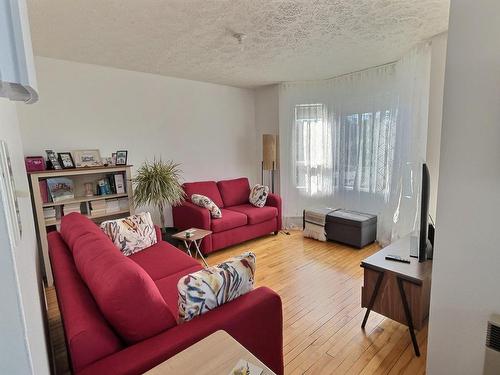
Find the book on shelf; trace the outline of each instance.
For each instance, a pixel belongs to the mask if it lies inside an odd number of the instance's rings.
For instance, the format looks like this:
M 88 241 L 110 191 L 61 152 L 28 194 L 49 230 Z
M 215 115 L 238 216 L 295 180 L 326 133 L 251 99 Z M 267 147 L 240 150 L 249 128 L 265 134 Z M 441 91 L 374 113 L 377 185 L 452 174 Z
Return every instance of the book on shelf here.
M 122 198 L 119 198 L 118 201 L 120 211 L 123 211 L 131 209 L 130 208 L 130 206 L 129 199 L 126 197 Z
M 53 207 L 47 207 L 43 208 L 43 214 L 45 219 L 55 219 L 56 217 L 56 209 Z
M 46 221 L 54 221 L 58 219 L 62 216 L 62 212 L 59 206 L 54 206 L 56 207 L 44 207 L 43 210 L 43 216 Z
M 99 208 L 97 209 L 91 209 L 90 215 L 91 213 L 91 215 L 104 214 L 106 213 L 106 208 L 101 209 Z
M 50 199 L 48 189 L 47 180 L 39 180 L 39 186 L 41 198 L 43 203 L 49 203 L 50 201 Z
M 118 212 L 120 211 L 120 207 L 118 199 L 107 199 L 106 202 L 106 213 L 111 213 Z
M 71 203 L 67 204 L 64 204 L 63 207 L 63 211 L 65 215 L 69 214 L 74 212 L 81 213 L 81 204 L 79 203 Z
M 124 173 L 115 173 L 113 174 L 108 174 L 103 178 L 98 181 L 97 184 L 98 195 L 122 194 L 126 193 Z
M 106 178 L 108 182 L 108 186 L 109 184 L 111 194 L 116 194 L 116 189 L 114 175 L 112 174 L 108 174 L 107 173 Z
M 124 175 L 121 173 L 117 173 L 114 175 L 115 189 L 115 193 L 118 194 L 124 194 L 125 192 L 125 188 Z
M 50 178 L 46 180 L 49 192 L 53 202 L 57 203 L 62 201 L 74 199 L 74 185 L 72 180 L 68 178 L 64 177 L 60 177 L 56 178 Z
M 102 200 L 97 200 L 90 202 L 91 208 L 92 209 L 105 209 L 106 207 L 106 202 L 103 198 Z
M 98 189 L 99 195 L 108 195 L 112 194 L 111 188 L 109 182 L 107 178 L 103 178 L 98 181 Z
M 95 215 L 102 215 L 106 214 L 106 201 L 104 200 L 96 200 L 98 201 L 94 201 L 90 202 L 90 213 L 92 216 Z

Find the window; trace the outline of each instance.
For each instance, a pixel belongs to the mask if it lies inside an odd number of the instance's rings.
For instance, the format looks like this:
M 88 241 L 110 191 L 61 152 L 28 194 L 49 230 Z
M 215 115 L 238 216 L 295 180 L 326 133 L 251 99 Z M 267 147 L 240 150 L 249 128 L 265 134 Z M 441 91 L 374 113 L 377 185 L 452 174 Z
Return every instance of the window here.
M 308 195 L 323 195 L 332 194 L 334 189 L 375 193 L 384 193 L 388 191 L 394 154 L 395 138 L 395 119 L 398 111 L 384 110 L 379 110 L 372 112 L 349 113 L 341 115 L 329 114 L 324 104 L 302 104 L 295 107 L 294 151 L 295 155 L 295 186 L 302 192 Z
M 294 131 L 295 159 L 295 186 L 302 191 L 310 195 L 315 195 L 329 193 L 333 187 L 331 182 L 332 174 L 332 139 L 331 124 L 327 121 L 326 114 L 326 107 L 322 104 L 304 104 L 295 106 L 295 127 Z
M 342 187 L 347 190 L 357 190 L 367 192 L 384 193 L 389 186 L 390 173 L 392 166 L 395 140 L 394 115 L 389 109 L 380 111 L 349 114 L 342 117 L 340 133 L 340 140 L 341 153 L 339 158 L 342 178 Z

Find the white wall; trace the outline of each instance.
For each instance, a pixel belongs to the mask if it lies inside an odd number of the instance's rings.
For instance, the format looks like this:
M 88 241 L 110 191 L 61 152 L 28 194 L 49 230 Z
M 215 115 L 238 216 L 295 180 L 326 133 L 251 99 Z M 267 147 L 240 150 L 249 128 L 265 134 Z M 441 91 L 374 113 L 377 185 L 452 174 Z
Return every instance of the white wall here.
M 429 375 L 450 374 L 482 374 L 487 320 L 491 313 L 500 313 L 500 232 L 498 228 L 500 205 L 500 45 L 498 44 L 500 4 L 497 0 L 456 0 L 451 2 L 444 97 L 443 119 L 437 216 L 437 232 L 431 298 L 428 355 L 428 371 Z
M 23 232 L 23 236 L 17 247 L 11 250 L 7 229 L 7 225 L 0 198 L 0 300 L 2 305 L 0 309 L 0 374 L 48 374 L 49 370 L 42 317 L 38 274 L 36 242 L 29 191 L 24 165 L 21 139 L 19 131 L 15 104 L 6 99 L 0 98 L 0 139 L 6 141 L 10 152 L 12 167 L 18 196 Z
M 259 178 L 261 178 L 261 166 L 260 162 L 262 161 L 262 134 L 279 134 L 279 85 L 269 85 L 255 89 L 255 117 L 256 133 L 257 159 L 259 162 L 258 168 Z M 279 171 L 276 171 L 275 182 L 275 191 L 279 193 Z M 264 184 L 270 184 L 270 180 L 269 171 L 264 171 Z M 279 157 L 279 148 L 276 153 Z
M 35 106 L 18 106 L 25 155 L 42 155 L 45 149 L 64 151 L 79 149 L 100 149 L 102 156 L 108 156 L 117 150 L 129 150 L 129 162 L 137 167 L 146 159 L 151 159 L 155 156 L 181 163 L 184 179 L 188 181 L 207 179 L 211 180 L 247 176 L 256 183 L 259 178 L 256 144 L 254 91 L 250 90 L 98 66 L 38 57 L 36 63 L 40 100 Z
M 429 101 L 428 122 L 426 159 L 430 174 L 430 196 L 429 213 L 434 220 L 436 219 L 436 209 L 438 186 L 441 135 L 442 123 L 442 115 L 443 97 L 445 72 L 447 35 L 446 31 L 432 38 L 431 55 L 430 88 Z

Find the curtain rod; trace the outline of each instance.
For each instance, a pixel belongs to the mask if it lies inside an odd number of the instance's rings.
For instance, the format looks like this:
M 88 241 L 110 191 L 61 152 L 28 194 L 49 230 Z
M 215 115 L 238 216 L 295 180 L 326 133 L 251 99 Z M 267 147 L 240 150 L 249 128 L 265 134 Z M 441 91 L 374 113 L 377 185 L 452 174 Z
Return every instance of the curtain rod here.
M 391 65 L 393 65 L 399 60 L 395 60 L 390 62 L 362 69 L 355 71 L 350 72 L 335 76 L 330 77 L 323 80 L 327 80 L 339 78 L 345 76 L 363 72 L 374 69 L 376 69 Z
M 305 80 L 295 81 L 286 81 L 280 82 L 280 85 L 292 84 L 303 83 L 309 83 L 325 81 L 336 79 L 346 76 L 350 75 L 364 72 L 370 70 L 380 68 L 387 66 L 394 65 L 399 60 L 395 60 L 390 62 L 370 67 L 354 71 L 331 77 L 322 79 Z

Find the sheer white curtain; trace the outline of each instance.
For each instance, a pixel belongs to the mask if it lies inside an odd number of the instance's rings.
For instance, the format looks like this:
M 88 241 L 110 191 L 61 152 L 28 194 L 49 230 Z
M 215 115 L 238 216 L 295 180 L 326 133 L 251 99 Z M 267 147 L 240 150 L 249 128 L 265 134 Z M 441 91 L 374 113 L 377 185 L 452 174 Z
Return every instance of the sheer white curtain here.
M 378 241 L 386 243 L 415 229 L 418 211 L 419 173 L 418 165 L 425 159 L 430 63 L 430 49 L 427 43 L 412 50 L 398 62 L 328 80 L 282 84 L 280 88 L 280 180 L 286 226 L 301 225 L 302 210 L 311 207 L 339 207 L 378 214 Z

